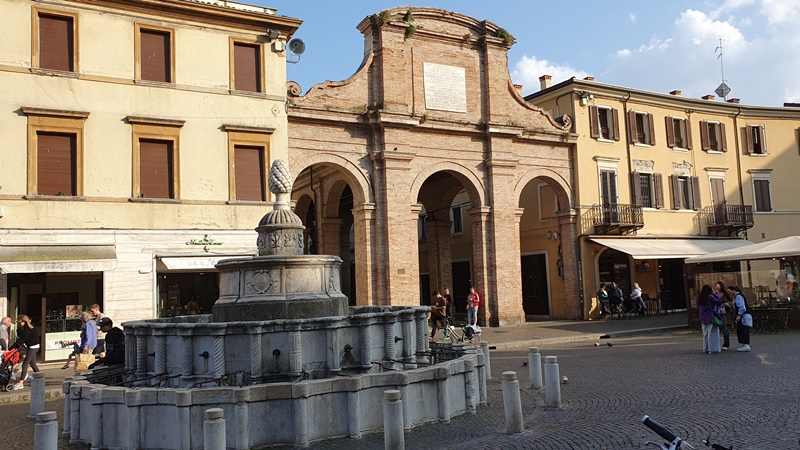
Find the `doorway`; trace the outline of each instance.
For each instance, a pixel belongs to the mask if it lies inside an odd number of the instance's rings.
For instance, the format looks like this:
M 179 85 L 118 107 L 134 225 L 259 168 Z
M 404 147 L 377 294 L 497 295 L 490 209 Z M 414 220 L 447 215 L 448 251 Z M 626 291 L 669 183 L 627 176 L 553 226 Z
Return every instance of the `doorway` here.
M 547 259 L 545 254 L 522 255 L 521 262 L 522 288 L 523 308 L 526 316 L 550 316 L 548 288 L 547 263 Z
M 452 292 L 455 310 L 454 315 L 457 317 L 466 316 L 466 298 L 469 293 L 469 289 L 472 285 L 472 281 L 471 270 L 469 261 L 460 261 L 451 263 L 452 271 L 452 275 L 453 283 Z

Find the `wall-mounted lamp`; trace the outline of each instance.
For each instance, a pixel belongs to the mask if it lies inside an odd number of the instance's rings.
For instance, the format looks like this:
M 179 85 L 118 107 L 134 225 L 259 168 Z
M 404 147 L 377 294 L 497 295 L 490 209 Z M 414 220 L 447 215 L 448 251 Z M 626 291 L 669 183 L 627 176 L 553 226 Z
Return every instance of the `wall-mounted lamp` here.
M 546 234 L 546 238 L 549 239 L 557 240 L 559 237 L 558 232 L 554 231 L 547 231 Z
M 641 271 L 645 271 L 650 269 L 649 262 L 645 261 L 644 261 L 636 267 Z
M 268 39 L 273 40 L 277 39 L 281 34 L 280 31 L 271 29 L 267 29 L 265 35 Z
M 594 99 L 594 95 L 586 91 L 582 91 L 580 94 L 580 105 L 583 106 L 587 106 L 587 105 L 589 101 Z

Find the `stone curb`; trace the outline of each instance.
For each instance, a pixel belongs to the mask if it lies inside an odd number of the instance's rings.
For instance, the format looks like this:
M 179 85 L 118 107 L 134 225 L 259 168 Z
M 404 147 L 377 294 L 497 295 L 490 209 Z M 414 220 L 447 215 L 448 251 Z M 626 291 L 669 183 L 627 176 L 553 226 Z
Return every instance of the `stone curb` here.
M 689 330 L 688 325 L 681 325 L 677 326 L 671 326 L 652 328 L 648 328 L 629 330 L 623 330 L 601 334 L 579 334 L 574 336 L 521 340 L 490 344 L 495 350 L 524 349 L 538 344 L 551 343 L 558 343 L 615 338 L 643 334 L 655 333 L 679 330 Z
M 27 391 L 17 392 L 13 391 L 4 395 L 0 396 L 0 404 L 6 404 L 30 402 L 30 388 L 26 387 Z M 65 396 L 61 389 L 51 388 L 45 390 L 45 400 L 52 400 L 62 398 Z

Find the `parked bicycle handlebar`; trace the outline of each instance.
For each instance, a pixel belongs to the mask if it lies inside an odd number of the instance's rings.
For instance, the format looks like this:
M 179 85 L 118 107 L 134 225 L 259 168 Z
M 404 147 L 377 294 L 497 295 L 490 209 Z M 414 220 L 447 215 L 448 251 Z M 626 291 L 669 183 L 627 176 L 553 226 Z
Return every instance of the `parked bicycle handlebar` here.
M 642 422 L 649 428 L 663 438 L 669 442 L 673 442 L 678 437 L 668 429 L 651 418 L 647 415 L 642 417 Z

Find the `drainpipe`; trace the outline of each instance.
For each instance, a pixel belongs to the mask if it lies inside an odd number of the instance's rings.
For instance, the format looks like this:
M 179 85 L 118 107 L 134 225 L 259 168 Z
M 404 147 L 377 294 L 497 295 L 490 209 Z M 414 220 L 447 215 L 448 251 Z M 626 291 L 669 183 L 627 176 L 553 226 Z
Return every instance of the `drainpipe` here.
M 737 169 L 737 173 L 740 196 L 740 203 L 744 208 L 743 181 L 741 161 L 741 155 L 739 138 L 738 125 L 738 116 L 742 113 L 742 109 L 743 108 L 739 107 L 737 112 L 733 119 L 734 119 L 734 137 L 736 156 Z M 744 236 L 746 240 L 748 238 L 747 229 L 744 229 Z
M 629 178 L 630 183 L 630 175 L 633 171 L 632 168 L 632 161 L 631 144 L 632 136 L 630 136 L 630 124 L 628 124 L 628 106 L 627 104 L 632 95 L 630 91 L 627 92 L 627 98 L 623 100 L 623 114 L 626 125 L 625 129 L 626 141 L 626 148 L 628 164 L 629 172 L 628 170 Z M 631 185 L 631 190 L 633 187 Z
M 310 181 L 310 190 L 312 191 L 314 204 L 315 216 L 314 230 L 316 235 L 314 238 L 316 240 L 315 244 L 319 245 L 319 230 L 317 224 L 320 222 L 319 211 L 317 200 L 317 193 L 314 187 L 313 180 L 313 165 L 309 167 Z M 318 246 L 317 250 L 319 255 L 320 250 Z

